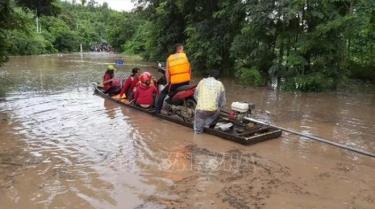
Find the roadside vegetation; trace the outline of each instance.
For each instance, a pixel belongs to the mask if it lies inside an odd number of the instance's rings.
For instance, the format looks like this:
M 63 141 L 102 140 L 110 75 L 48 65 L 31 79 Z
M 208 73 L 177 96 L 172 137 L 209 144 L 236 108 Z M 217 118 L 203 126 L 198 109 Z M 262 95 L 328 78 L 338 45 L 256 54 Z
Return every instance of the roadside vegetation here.
M 261 86 L 272 80 L 277 80 L 282 89 L 306 91 L 318 91 L 335 88 L 353 78 L 375 83 L 375 0 L 276 0 L 268 1 L 248 0 L 244 1 L 234 0 L 136 0 L 137 8 L 130 12 L 119 12 L 109 9 L 107 4 L 100 5 L 94 1 L 74 1 L 74 4 L 53 0 L 7 0 L 0 2 L 0 62 L 4 62 L 7 55 L 21 55 L 79 51 L 80 43 L 86 52 L 96 44 L 109 43 L 115 51 L 139 55 L 148 60 L 163 61 L 176 43 L 184 43 L 195 72 L 204 72 L 209 69 L 214 68 L 221 70 L 224 74 L 238 78 L 242 84 Z M 36 26 L 36 17 L 39 17 L 39 31 Z

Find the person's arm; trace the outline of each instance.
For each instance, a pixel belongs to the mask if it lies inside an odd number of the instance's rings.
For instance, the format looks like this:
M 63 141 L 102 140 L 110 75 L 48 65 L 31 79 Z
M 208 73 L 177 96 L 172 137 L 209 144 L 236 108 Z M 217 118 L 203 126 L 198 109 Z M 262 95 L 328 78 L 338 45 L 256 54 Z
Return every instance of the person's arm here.
M 173 55 L 169 55 L 166 61 L 165 75 L 166 85 L 169 85 L 170 80 L 169 65 L 169 58 Z
M 166 85 L 168 85 L 170 80 L 169 73 L 168 60 L 167 62 L 165 74 Z
M 192 71 L 190 63 L 189 64 L 189 69 L 190 77 L 190 81 L 192 78 Z
M 196 101 L 198 101 L 199 93 L 199 91 L 202 81 L 200 81 L 197 86 L 194 93 L 194 97 Z
M 192 78 L 192 73 L 191 64 L 188 58 L 187 58 L 189 65 L 189 70 L 190 78 Z
M 134 90 L 134 96 L 133 100 L 136 101 L 139 96 L 139 89 L 138 91 L 136 87 Z
M 113 81 L 114 79 L 115 78 L 110 78 L 110 76 L 106 75 L 105 75 L 103 79 L 103 85 L 104 85 Z
M 111 79 L 109 80 L 103 81 L 103 84 L 105 84 L 109 83 L 113 81 L 113 79 Z
M 125 85 L 123 85 L 123 86 L 120 93 L 120 97 L 122 97 L 125 92 L 127 92 L 131 84 L 131 79 L 128 78 L 125 83 Z
M 220 93 L 218 106 L 220 109 L 224 107 L 226 103 L 225 89 L 223 85 L 221 85 L 221 89 L 222 89 Z
M 138 81 L 135 86 L 134 86 L 132 90 L 134 94 L 136 92 L 137 88 L 141 85 L 141 81 Z
M 153 88 L 153 94 L 156 94 L 158 97 L 159 95 L 158 87 L 157 89 L 154 85 Z

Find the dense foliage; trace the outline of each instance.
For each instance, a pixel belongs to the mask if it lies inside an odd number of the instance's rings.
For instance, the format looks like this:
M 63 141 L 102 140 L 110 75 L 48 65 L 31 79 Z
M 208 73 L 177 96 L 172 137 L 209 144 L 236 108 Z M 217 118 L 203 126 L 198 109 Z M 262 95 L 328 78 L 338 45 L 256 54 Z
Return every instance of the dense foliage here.
M 107 4 L 99 5 L 94 1 L 82 1 L 82 4 L 72 4 L 55 0 L 5 0 L 4 4 L 2 3 L 0 8 L 2 17 L 0 21 L 1 28 L 0 32 L 2 53 L 0 57 L 4 59 L 8 55 L 23 55 L 62 52 L 74 52 L 80 50 L 80 43 L 85 51 L 97 45 L 105 43 L 113 46 L 115 50 L 121 51 L 124 44 L 133 37 L 142 18 L 135 13 L 119 12 L 109 9 Z M 38 17 L 38 26 L 36 23 Z
M 375 54 L 374 50 L 375 40 L 375 0 L 267 0 L 263 1 L 253 0 L 208 0 L 204 1 L 194 0 L 138 0 L 139 5 L 144 5 L 144 11 L 151 25 L 148 29 L 148 38 L 143 47 L 148 58 L 161 59 L 166 56 L 174 43 L 179 42 L 185 43 L 189 55 L 196 71 L 203 71 L 210 68 L 218 68 L 227 74 L 237 75 L 243 83 L 262 85 L 273 78 L 278 80 L 284 88 L 308 91 L 316 91 L 335 87 L 348 76 L 371 80 L 375 81 Z
M 33 54 L 78 51 L 81 43 L 85 51 L 100 43 L 109 43 L 115 50 L 140 55 L 149 60 L 158 61 L 165 60 L 168 54 L 172 52 L 175 43 L 184 43 L 195 72 L 203 72 L 212 68 L 217 68 L 227 75 L 237 76 L 242 84 L 253 85 L 264 85 L 272 80 L 278 82 L 283 88 L 307 91 L 317 91 L 334 88 L 348 78 L 356 78 L 375 81 L 375 0 L 208 0 L 135 0 L 138 7 L 131 12 L 117 12 L 109 9 L 107 4 L 99 5 L 93 0 L 82 0 L 75 4 L 68 3 L 57 0 L 4 0 L 0 5 L 0 63 L 3 62 L 6 54 Z M 42 28 L 37 32 L 35 20 L 37 16 Z

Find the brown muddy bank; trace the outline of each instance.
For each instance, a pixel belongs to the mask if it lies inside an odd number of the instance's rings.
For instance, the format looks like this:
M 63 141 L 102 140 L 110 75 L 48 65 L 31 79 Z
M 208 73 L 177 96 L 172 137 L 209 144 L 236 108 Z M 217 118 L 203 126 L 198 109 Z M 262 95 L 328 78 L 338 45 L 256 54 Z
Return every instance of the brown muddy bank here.
M 203 208 L 373 208 L 375 204 L 375 160 L 287 134 L 278 139 L 248 147 L 236 144 L 208 135 L 194 135 L 190 129 L 167 122 L 133 110 L 126 109 L 92 94 L 90 82 L 100 80 L 105 63 L 113 62 L 117 55 L 102 54 L 47 56 L 12 57 L 9 63 L 0 69 L 2 79 L 9 81 L 5 101 L 0 101 L 0 209 L 25 208 Z M 368 89 L 312 94 L 277 92 L 263 88 L 243 88 L 228 80 L 224 80 L 225 86 L 230 101 L 238 100 L 254 102 L 257 106 L 257 118 L 269 120 L 279 125 L 328 138 L 358 148 L 375 152 L 375 93 Z M 125 57 L 128 66 L 119 67 L 119 75 L 126 76 L 131 66 L 143 64 Z

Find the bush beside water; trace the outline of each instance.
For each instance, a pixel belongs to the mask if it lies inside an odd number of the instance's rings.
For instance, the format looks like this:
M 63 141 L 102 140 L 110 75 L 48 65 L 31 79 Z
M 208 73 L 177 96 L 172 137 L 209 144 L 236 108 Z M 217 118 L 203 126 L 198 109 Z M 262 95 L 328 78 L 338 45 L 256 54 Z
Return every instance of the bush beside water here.
M 239 79 L 240 83 L 244 85 L 257 86 L 261 86 L 265 84 L 265 81 L 260 73 L 255 67 L 249 68 L 248 68 L 243 67 L 238 70 L 236 75 Z

